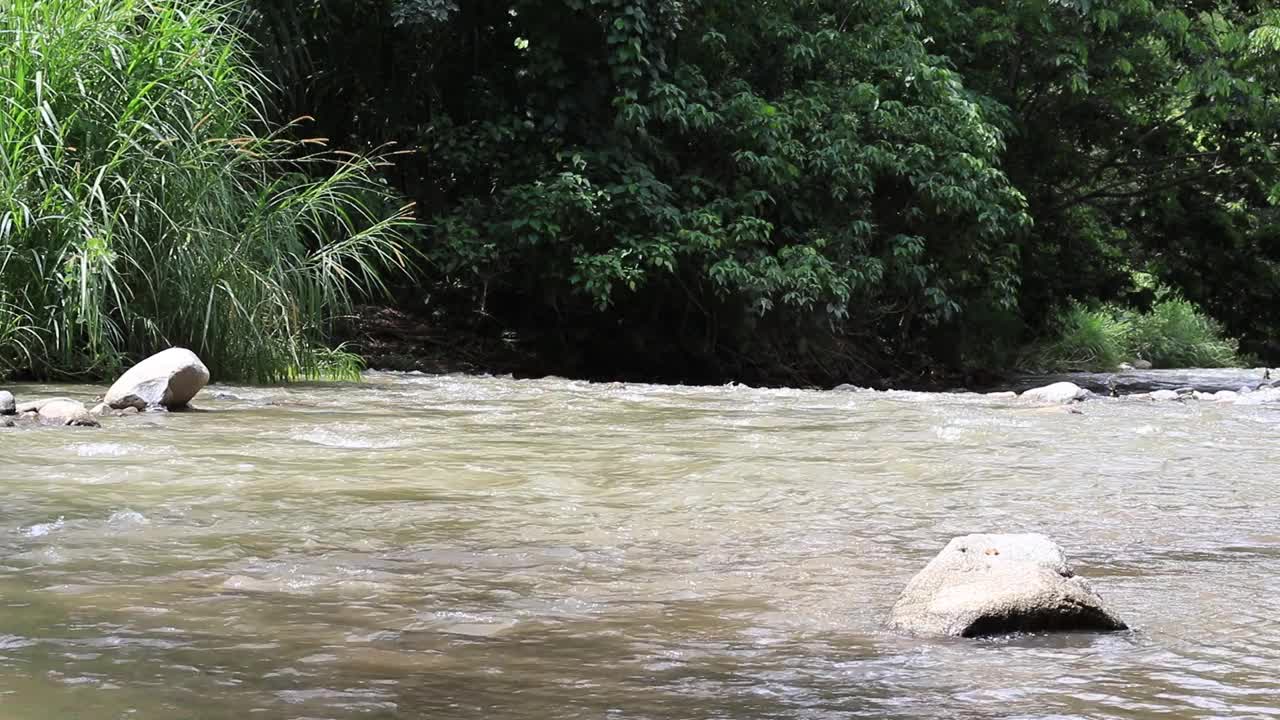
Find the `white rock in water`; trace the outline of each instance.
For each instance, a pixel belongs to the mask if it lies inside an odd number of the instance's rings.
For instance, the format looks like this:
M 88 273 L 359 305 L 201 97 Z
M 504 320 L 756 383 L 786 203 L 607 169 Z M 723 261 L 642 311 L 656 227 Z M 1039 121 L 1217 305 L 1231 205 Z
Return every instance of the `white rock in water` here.
M 30 401 L 17 404 L 16 408 L 17 414 L 24 415 L 29 413 L 36 414 L 46 405 L 51 403 L 64 401 L 67 402 L 77 402 L 65 397 L 56 397 Z
M 1059 382 L 1046 386 L 1027 390 L 1021 394 L 1020 399 L 1036 402 L 1062 404 L 1085 399 L 1090 393 L 1086 390 L 1071 382 Z
M 7 391 L 0 391 L 0 416 L 16 414 L 16 401 L 13 395 Z
M 1158 401 L 1175 401 L 1180 399 L 1180 395 L 1175 391 L 1169 390 L 1158 390 L 1150 394 L 1150 399 Z
M 95 427 L 99 425 L 82 403 L 67 399 L 55 399 L 43 403 L 39 408 L 37 418 L 41 424 L 71 426 Z
M 1280 402 L 1280 388 L 1262 388 L 1238 399 L 1237 405 L 1253 405 L 1266 404 Z
M 209 370 L 192 351 L 181 348 L 172 348 L 156 354 L 139 363 L 126 372 L 107 392 L 104 403 L 114 409 L 135 408 L 139 410 L 161 407 L 172 409 L 185 407 L 191 400 L 209 381 Z
M 889 625 L 893 629 L 914 634 L 962 637 L 976 637 L 1024 632 L 1114 631 L 1128 629 L 1124 622 L 1103 606 L 1102 598 L 1082 579 L 1074 575 L 1061 548 L 1042 534 L 974 534 L 955 538 L 909 583 L 893 608 Z

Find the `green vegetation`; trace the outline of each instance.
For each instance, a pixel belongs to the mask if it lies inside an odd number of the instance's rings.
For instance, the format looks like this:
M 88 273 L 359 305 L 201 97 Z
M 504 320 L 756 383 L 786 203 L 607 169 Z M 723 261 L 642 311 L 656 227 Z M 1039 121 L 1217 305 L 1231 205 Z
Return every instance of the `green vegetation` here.
M 266 132 L 258 89 L 264 85 L 243 55 L 241 38 L 221 4 L 199 0 L 0 0 L 0 372 L 17 371 L 37 376 L 103 376 L 133 357 L 171 345 L 189 346 L 203 357 L 216 375 L 262 381 L 353 374 L 352 357 L 321 349 L 331 320 L 361 294 L 381 288 L 381 272 L 405 266 L 396 231 L 407 221 L 402 212 L 384 212 L 388 197 L 373 180 L 376 163 L 361 156 L 325 154 L 320 147 Z
M 1239 364 L 1237 343 L 1223 337 L 1223 330 L 1217 322 L 1207 317 L 1188 301 L 1176 297 L 1158 301 L 1149 312 L 1137 312 L 1112 305 L 1091 309 L 1074 304 L 1055 323 L 1055 339 L 1035 345 L 1021 363 L 1031 369 L 1054 371 L 1111 371 L 1122 363 L 1145 359 L 1157 368 L 1202 367 L 1227 367 Z
M 972 0 L 759 2 L 752 0 L 517 0 L 465 3 L 448 0 L 255 0 L 244 24 L 262 41 L 258 59 L 283 90 L 274 99 L 283 116 L 315 114 L 326 136 L 348 148 L 369 148 L 393 141 L 405 149 L 389 177 L 420 206 L 430 267 L 399 297 L 448 332 L 511 336 L 548 371 L 585 376 L 824 383 L 859 378 L 923 378 L 925 373 L 1006 364 L 1075 306 L 1147 309 L 1155 299 L 1131 278 L 1147 272 L 1211 314 L 1255 354 L 1280 356 L 1274 307 L 1280 288 L 1280 173 L 1280 13 L 1268 3 L 1197 3 L 1168 0 Z M 1151 353 L 1171 361 L 1221 360 L 1148 341 Z
M 1184 300 L 1172 299 L 1157 303 L 1150 313 L 1135 316 L 1133 320 L 1134 330 L 1132 344 L 1134 356 L 1149 360 L 1157 367 L 1171 368 L 1184 367 L 1226 367 L 1240 364 L 1237 342 L 1224 337 L 1224 332 L 1219 323 L 1205 316 L 1192 304 Z
M 168 342 L 194 345 L 223 373 L 268 379 L 352 371 L 349 355 L 317 354 L 333 318 L 403 261 L 393 237 L 405 219 L 373 179 L 416 206 L 415 243 L 427 263 L 392 288 L 397 306 L 423 318 L 440 341 L 512 348 L 535 370 L 590 377 L 814 384 L 886 378 L 908 382 L 981 368 L 1005 369 L 1031 345 L 1055 362 L 1090 364 L 1138 352 L 1173 364 L 1225 362 L 1210 316 L 1250 354 L 1280 360 L 1280 211 L 1280 10 L 1267 3 L 1154 0 L 481 0 L 247 0 L 230 8 L 171 0 L 0 0 L 0 99 L 0 191 L 9 191 L 0 243 L 7 250 L 0 318 L 0 363 L 41 374 L 101 371 L 128 355 Z M 341 155 L 306 156 L 321 138 L 333 148 L 386 159 L 385 165 Z M 1186 300 L 1161 302 L 1143 276 Z M 250 47 L 260 78 L 240 56 Z M 1041 340 L 1062 332 L 1054 352 Z

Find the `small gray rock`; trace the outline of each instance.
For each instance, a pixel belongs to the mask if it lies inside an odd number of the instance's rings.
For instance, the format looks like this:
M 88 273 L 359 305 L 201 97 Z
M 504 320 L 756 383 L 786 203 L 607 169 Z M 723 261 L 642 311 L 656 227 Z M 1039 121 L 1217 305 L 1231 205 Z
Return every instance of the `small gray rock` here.
M 39 409 L 37 419 L 41 424 L 52 425 L 91 427 L 97 427 L 99 424 L 81 402 L 67 399 L 56 399 L 45 402 Z
M 7 391 L 0 391 L 0 416 L 16 415 L 16 401 L 13 395 Z
M 963 637 L 977 637 L 1023 632 L 1070 631 L 1114 631 L 1127 629 L 1126 624 L 1104 606 L 1101 597 L 1082 579 L 1074 575 L 1061 548 L 1042 534 L 977 534 L 954 538 L 908 585 L 892 609 L 890 628 L 912 634 Z
M 1141 359 L 1133 361 L 1132 365 L 1134 369 L 1139 370 L 1150 370 L 1153 368 L 1153 364 L 1149 361 Z

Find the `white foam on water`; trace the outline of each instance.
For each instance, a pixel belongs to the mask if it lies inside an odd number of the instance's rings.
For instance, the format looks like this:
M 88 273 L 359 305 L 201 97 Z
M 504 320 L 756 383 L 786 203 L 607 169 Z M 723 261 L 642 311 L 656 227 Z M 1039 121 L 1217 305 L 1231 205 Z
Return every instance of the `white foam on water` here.
M 372 437 L 372 428 L 366 425 L 338 425 L 315 427 L 306 431 L 289 435 L 292 439 L 332 448 L 347 449 L 386 449 L 400 447 L 401 443 L 385 438 Z
M 126 456 L 137 449 L 118 443 L 80 443 L 75 446 L 76 453 L 81 457 L 119 457 Z
M 39 523 L 23 528 L 20 532 L 27 537 L 42 537 L 61 529 L 65 526 L 65 519 L 61 515 L 57 520 L 45 523 Z
M 113 512 L 109 517 L 107 521 L 109 525 L 118 526 L 143 525 L 151 522 L 142 513 L 127 509 L 125 510 Z

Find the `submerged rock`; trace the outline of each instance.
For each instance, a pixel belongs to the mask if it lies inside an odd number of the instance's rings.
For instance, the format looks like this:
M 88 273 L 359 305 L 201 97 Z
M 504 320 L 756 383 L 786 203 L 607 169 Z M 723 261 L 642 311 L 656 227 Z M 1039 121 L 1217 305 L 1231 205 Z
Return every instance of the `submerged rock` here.
M 16 405 L 16 411 L 18 415 L 38 414 L 45 405 L 56 402 L 77 402 L 67 397 L 55 397 L 24 402 Z
M 141 410 L 163 407 L 170 409 L 184 408 L 209 381 L 209 371 L 197 356 L 189 350 L 181 348 L 171 348 L 147 358 L 130 369 L 108 390 L 104 403 L 114 409 L 134 408 Z
M 924 569 L 911 580 L 892 609 L 890 627 L 911 634 L 962 637 L 978 637 L 1022 632 L 1065 631 L 1114 631 L 1127 629 L 1126 624 L 1104 606 L 1101 597 L 1082 579 L 1074 575 L 1061 548 L 1042 534 L 976 534 L 954 538 Z
M 1020 397 L 1025 400 L 1045 403 L 1062 404 L 1085 399 L 1090 393 L 1086 390 L 1071 382 L 1059 382 L 1047 386 L 1030 389 L 1023 392 Z
M 37 414 L 37 419 L 41 424 L 71 426 L 95 427 L 99 424 L 81 402 L 63 398 L 47 401 L 41 405 Z
M 4 416 L 16 414 L 16 401 L 13 395 L 7 391 L 0 391 L 0 416 Z

